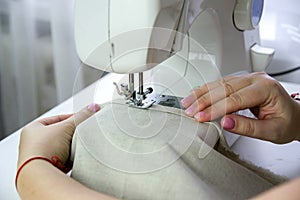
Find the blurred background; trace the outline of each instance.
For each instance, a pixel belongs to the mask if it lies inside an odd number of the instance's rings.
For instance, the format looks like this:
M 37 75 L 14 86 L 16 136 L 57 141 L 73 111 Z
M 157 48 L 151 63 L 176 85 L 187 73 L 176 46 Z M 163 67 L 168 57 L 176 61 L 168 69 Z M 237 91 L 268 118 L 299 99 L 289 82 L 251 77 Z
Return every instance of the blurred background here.
M 83 67 L 76 54 L 74 42 L 73 25 L 73 8 L 74 0 L 0 0 L 0 92 L 1 96 L 0 101 L 0 139 L 3 138 L 46 111 L 70 97 L 73 93 L 73 86 L 76 79 L 76 89 L 79 87 L 83 88 L 98 79 L 98 72 L 89 67 Z
M 74 0 L 0 0 L 0 92 L 1 96 L 0 101 L 0 139 L 5 137 L 33 119 L 70 97 L 72 96 L 74 81 L 77 80 L 76 87 L 83 88 L 90 84 L 99 78 L 99 72 L 87 66 L 83 67 L 76 54 L 74 42 L 73 25 L 73 12 Z M 265 9 L 260 27 L 261 39 L 262 44 L 267 47 L 272 47 L 276 49 L 275 57 L 267 71 L 269 73 L 283 72 L 297 68 L 300 64 L 300 10 L 300 1 L 296 0 L 265 0 Z M 281 73 L 274 77 L 282 81 L 295 82 L 300 83 L 300 70 L 292 70 L 292 72 L 281 75 Z

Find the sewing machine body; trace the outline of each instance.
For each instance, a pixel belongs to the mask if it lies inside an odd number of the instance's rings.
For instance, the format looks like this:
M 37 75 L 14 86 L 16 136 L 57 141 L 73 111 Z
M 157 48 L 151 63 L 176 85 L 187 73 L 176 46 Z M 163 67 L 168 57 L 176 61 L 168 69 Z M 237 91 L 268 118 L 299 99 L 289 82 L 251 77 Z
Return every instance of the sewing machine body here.
M 151 70 L 150 74 L 143 82 L 152 84 L 156 93 L 164 92 L 176 96 L 186 96 L 192 88 L 217 79 L 222 76 L 240 71 L 253 72 L 250 52 L 252 46 L 260 43 L 258 30 L 255 26 L 252 30 L 241 31 L 237 28 L 233 19 L 237 4 L 236 0 L 225 0 L 221 2 L 217 0 L 183 1 L 163 0 L 125 0 L 121 2 L 113 0 L 107 1 L 90 0 L 84 1 L 78 0 L 75 7 L 75 38 L 78 55 L 84 63 L 101 70 L 116 73 L 126 74 L 143 72 Z
M 259 45 L 259 34 L 257 26 L 247 24 L 240 15 L 247 13 L 253 15 L 254 5 L 261 9 L 263 1 L 250 0 L 246 1 L 226 0 L 222 1 L 214 0 L 182 0 L 178 1 L 168 0 L 125 0 L 121 2 L 114 0 L 103 1 L 95 0 L 82 1 L 77 0 L 75 7 L 75 39 L 78 55 L 84 63 L 100 70 L 114 73 L 129 74 L 129 78 L 126 77 L 116 84 L 116 94 L 113 98 L 120 98 L 120 94 L 127 99 L 129 105 L 141 108 L 147 108 L 156 103 L 167 105 L 171 101 L 168 96 L 181 98 L 186 96 L 196 87 L 218 79 L 225 75 L 240 72 L 251 72 L 256 68 L 251 65 L 259 60 L 270 60 L 272 53 L 257 56 L 253 56 L 253 48 Z M 226 133 L 225 134 L 230 146 L 236 141 L 238 136 Z M 259 23 L 260 9 L 255 19 L 255 23 Z M 138 87 L 134 83 L 135 78 L 139 80 Z M 176 103 L 171 105 L 180 105 L 179 101 L 175 99 Z M 268 65 L 267 61 L 260 65 Z

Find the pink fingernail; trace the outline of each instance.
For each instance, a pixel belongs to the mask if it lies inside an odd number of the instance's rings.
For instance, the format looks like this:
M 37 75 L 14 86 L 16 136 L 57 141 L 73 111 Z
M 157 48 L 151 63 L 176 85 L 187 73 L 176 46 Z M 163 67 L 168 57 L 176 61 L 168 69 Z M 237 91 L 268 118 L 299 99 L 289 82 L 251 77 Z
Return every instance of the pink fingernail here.
M 233 119 L 229 117 L 225 117 L 225 119 L 223 121 L 222 125 L 224 129 L 229 130 L 233 129 L 235 127 L 235 123 L 234 119 Z
M 99 105 L 95 103 L 92 103 L 87 107 L 90 111 L 95 112 L 96 112 L 100 110 L 100 106 Z
M 199 120 L 205 116 L 205 112 L 199 112 L 193 117 L 198 120 Z
M 193 115 L 194 110 L 194 106 L 193 105 L 191 106 L 187 109 L 185 111 L 186 115 L 191 116 Z
M 181 102 L 182 106 L 185 107 L 188 105 L 189 101 L 189 97 L 187 97 L 181 100 Z

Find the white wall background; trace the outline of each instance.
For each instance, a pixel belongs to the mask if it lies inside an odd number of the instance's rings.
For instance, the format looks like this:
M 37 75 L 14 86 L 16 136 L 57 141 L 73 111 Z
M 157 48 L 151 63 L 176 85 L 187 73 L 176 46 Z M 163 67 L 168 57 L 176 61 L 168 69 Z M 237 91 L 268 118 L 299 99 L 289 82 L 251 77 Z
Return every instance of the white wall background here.
M 74 81 L 77 80 L 76 89 L 82 88 L 97 78 L 97 74 L 92 71 L 87 66 L 83 69 L 80 62 L 76 54 L 74 42 L 73 25 L 73 6 L 74 0 L 20 0 L 16 1 L 8 0 L 0 0 L 0 91 L 1 95 L 0 106 L 0 139 L 7 135 L 69 97 L 73 94 L 73 89 Z M 77 77 L 78 71 L 84 69 L 84 73 L 80 73 Z

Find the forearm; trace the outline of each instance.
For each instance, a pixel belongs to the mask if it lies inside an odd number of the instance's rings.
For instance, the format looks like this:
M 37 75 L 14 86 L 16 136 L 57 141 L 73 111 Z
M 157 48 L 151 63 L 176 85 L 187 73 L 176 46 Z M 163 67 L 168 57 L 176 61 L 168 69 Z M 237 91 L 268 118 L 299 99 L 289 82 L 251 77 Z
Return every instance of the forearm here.
M 46 161 L 40 160 L 34 160 L 25 166 L 20 173 L 18 180 L 18 191 L 21 199 L 27 200 L 37 200 L 44 199 L 42 200 L 52 199 L 77 200 L 87 199 L 91 200 L 96 199 L 98 200 L 103 199 L 115 199 L 100 193 L 94 191 L 84 186 L 78 182 L 68 176 L 52 165 Z
M 300 189 L 299 191 L 300 185 L 300 178 L 298 178 L 296 179 L 291 181 L 284 184 L 264 193 L 253 199 L 254 200 L 262 200 L 277 199 L 296 200 L 298 200 L 300 196 Z

